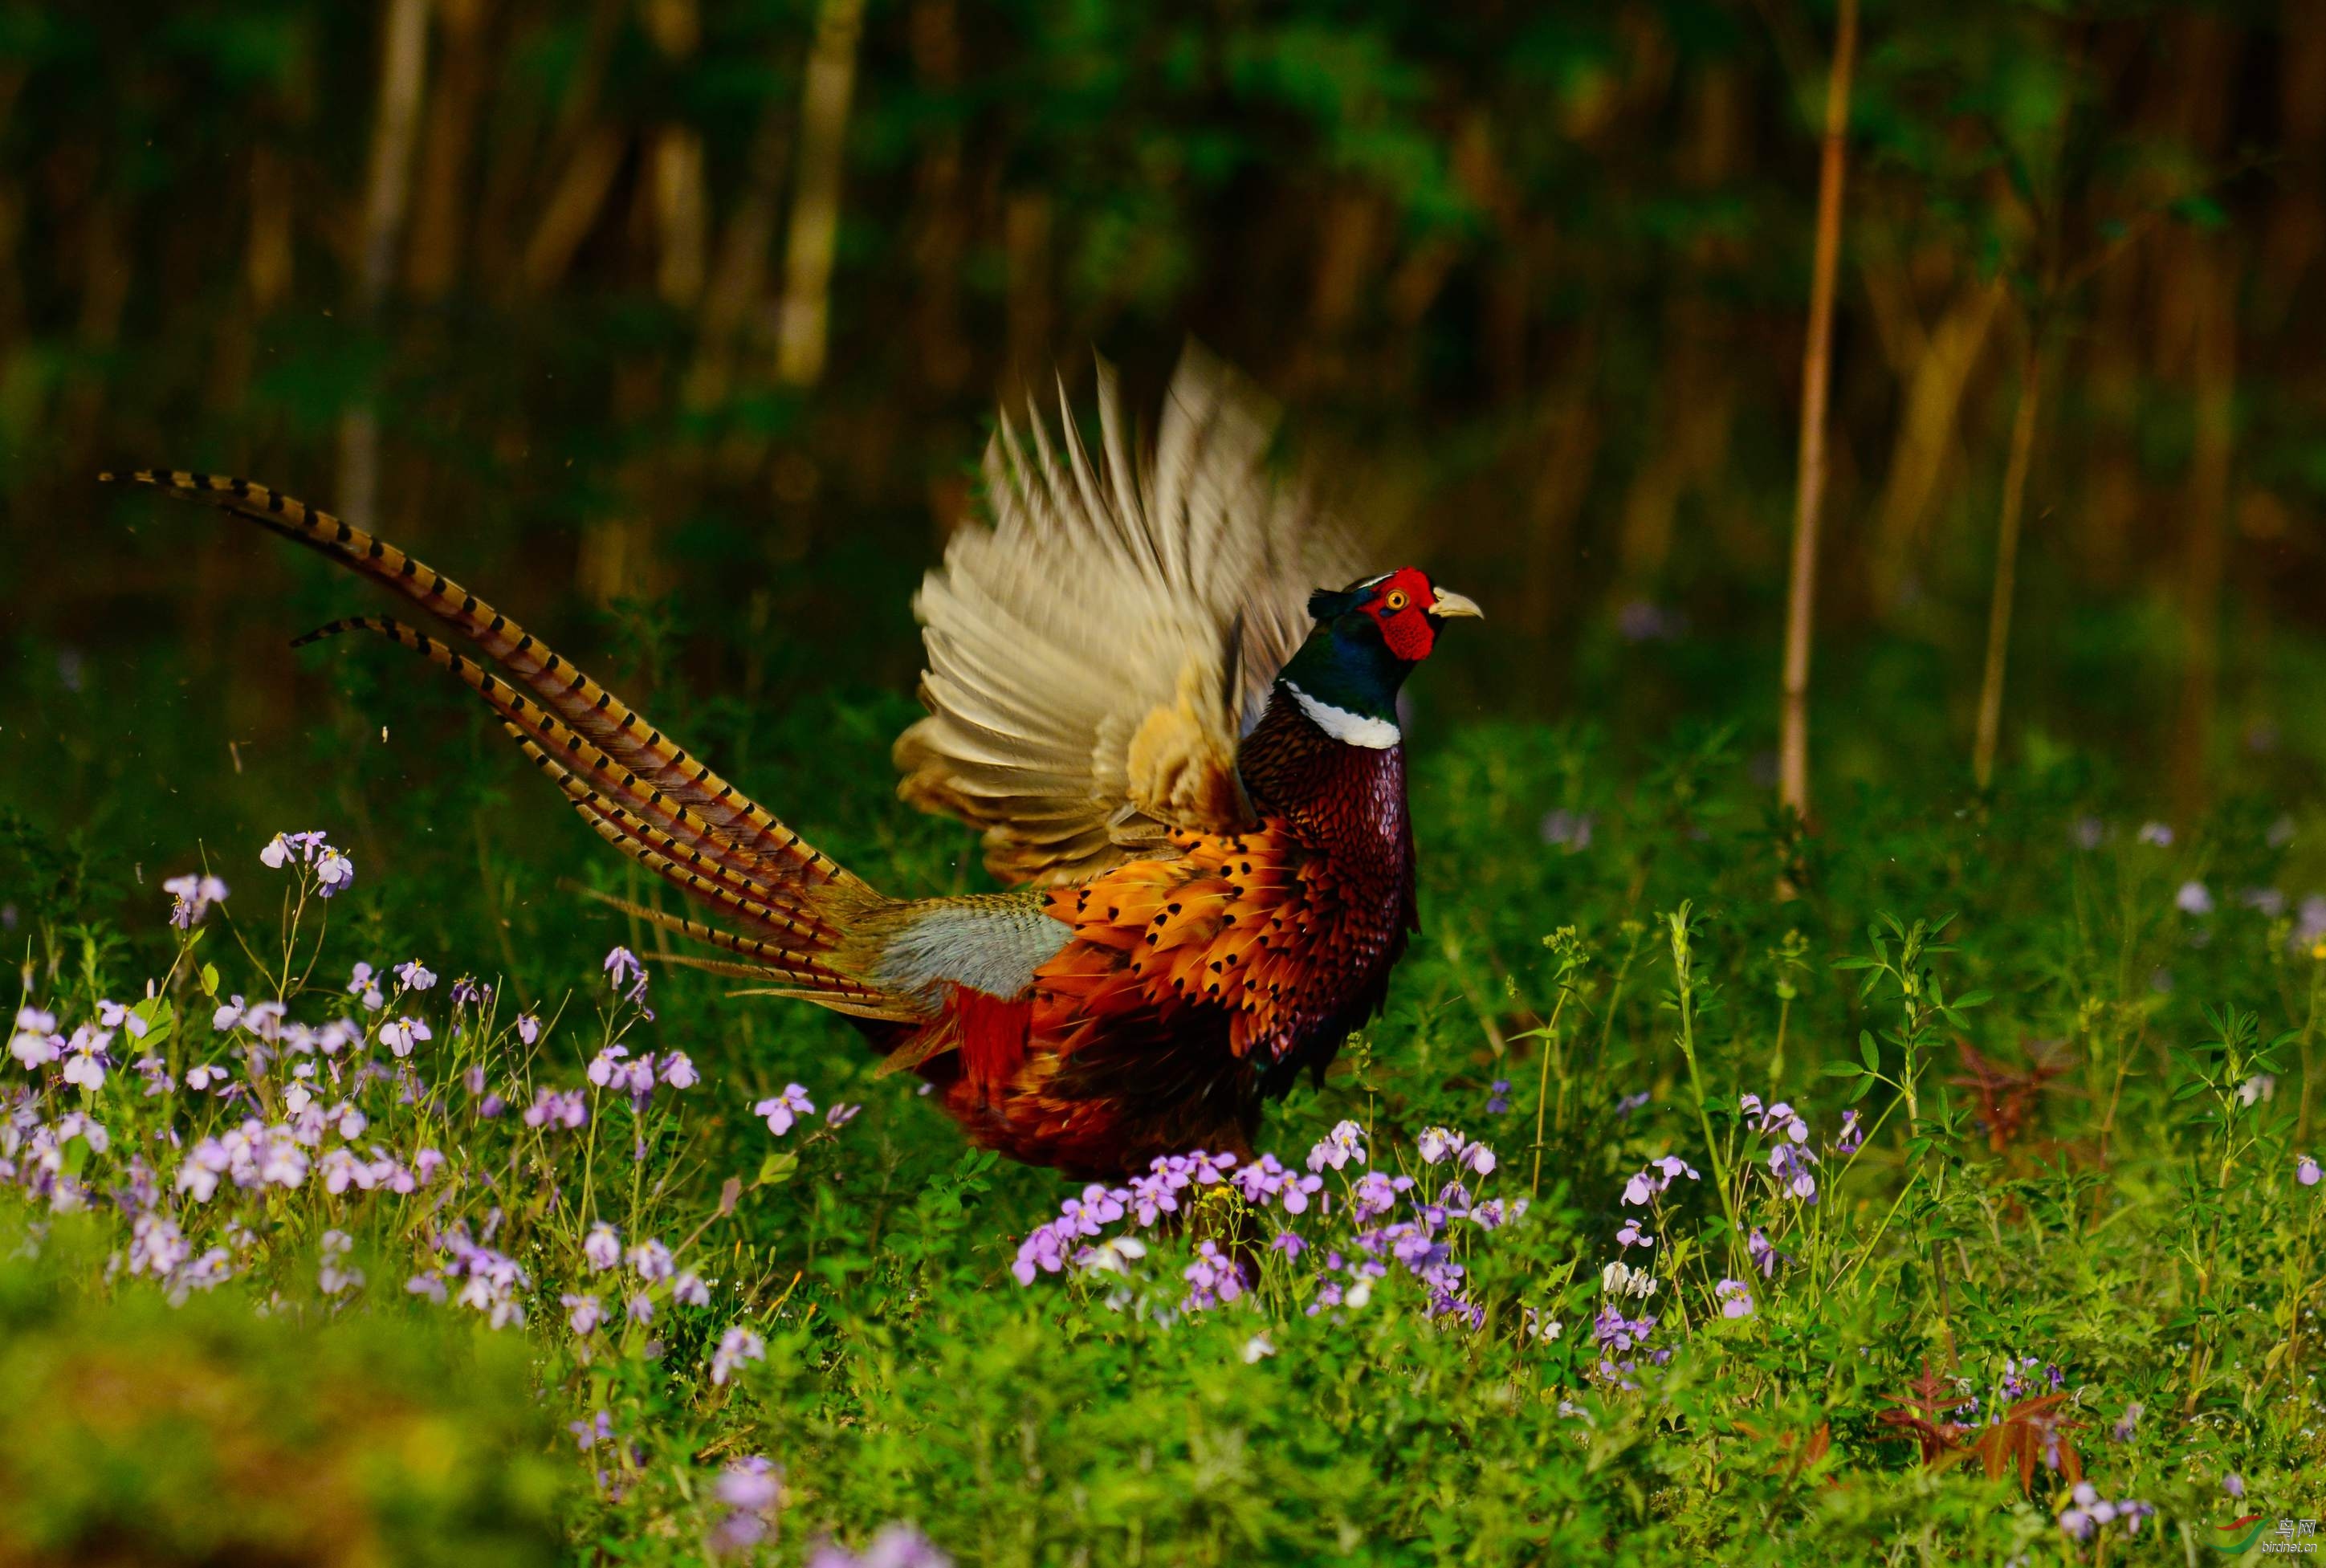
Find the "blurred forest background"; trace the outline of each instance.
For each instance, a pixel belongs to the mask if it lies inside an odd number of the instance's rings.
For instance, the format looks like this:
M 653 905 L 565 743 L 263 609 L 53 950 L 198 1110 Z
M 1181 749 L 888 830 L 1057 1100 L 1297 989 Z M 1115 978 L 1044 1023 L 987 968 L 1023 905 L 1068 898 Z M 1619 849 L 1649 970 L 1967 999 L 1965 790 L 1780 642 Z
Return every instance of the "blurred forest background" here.
M 1092 348 L 1113 357 L 1149 411 L 1186 336 L 1205 339 L 1288 404 L 1295 441 L 1341 506 L 1489 612 L 1415 688 L 1419 732 L 1481 714 L 1588 720 L 1620 749 L 1725 725 L 1740 764 L 1771 778 L 1832 8 L 1827 0 L 1617 0 L 1596 5 L 1392 0 L 400 0 L 0 7 L 0 798 L 23 823 L 179 858 L 205 832 L 241 846 L 345 813 L 342 756 L 374 738 L 368 812 L 442 809 L 436 760 L 405 750 L 459 704 L 393 650 L 284 652 L 287 636 L 378 598 L 247 527 L 94 485 L 98 469 L 152 464 L 240 472 L 365 521 L 555 637 L 813 830 L 823 807 L 785 793 L 782 767 L 840 713 L 892 728 L 918 664 L 909 592 L 963 516 L 996 395 L 1089 394 Z M 2091 756 L 2122 794 L 2189 816 L 2232 786 L 2309 791 L 2326 756 L 2326 18 L 2312 0 L 2173 6 L 2127 0 L 1865 0 L 1848 110 L 1813 693 L 1818 800 L 1855 784 L 1958 781 L 1966 796 L 2014 425 L 2024 426 L 2024 528 L 1998 774 Z M 874 765 L 852 789 L 876 810 L 889 782 Z

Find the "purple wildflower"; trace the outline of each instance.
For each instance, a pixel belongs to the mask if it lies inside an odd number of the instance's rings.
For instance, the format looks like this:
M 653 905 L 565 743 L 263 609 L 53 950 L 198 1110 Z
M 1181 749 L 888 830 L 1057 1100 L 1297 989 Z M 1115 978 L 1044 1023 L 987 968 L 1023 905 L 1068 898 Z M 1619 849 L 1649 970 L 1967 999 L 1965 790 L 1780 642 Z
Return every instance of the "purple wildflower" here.
M 1594 1336 L 1603 1350 L 1627 1351 L 1644 1342 L 1653 1331 L 1658 1320 L 1654 1315 L 1644 1315 L 1635 1320 L 1625 1319 L 1614 1306 L 1604 1306 L 1594 1318 Z
M 542 1027 L 540 1018 L 530 1013 L 520 1013 L 515 1020 L 515 1028 L 522 1043 L 529 1047 L 536 1042 Z
M 130 1007 L 109 1000 L 101 1000 L 98 1005 L 98 1022 L 106 1029 L 121 1031 L 133 1039 L 143 1039 L 147 1034 L 150 1026 L 146 1020 Z
M 536 1090 L 535 1104 L 525 1111 L 523 1120 L 531 1127 L 578 1128 L 587 1124 L 589 1113 L 587 1102 L 581 1090 L 561 1091 L 544 1088 Z
M 1325 1137 L 1313 1146 L 1306 1162 L 1310 1172 L 1319 1172 L 1328 1165 L 1338 1172 L 1353 1161 L 1359 1164 L 1366 1164 L 1367 1156 L 1363 1142 L 1363 1130 L 1354 1120 L 1343 1119 Z
M 1739 1319 L 1753 1314 L 1754 1304 L 1749 1287 L 1744 1282 L 1725 1277 L 1716 1285 L 1716 1295 L 1720 1303 L 1721 1316 L 1727 1319 Z
M 574 1334 L 586 1336 L 595 1331 L 602 1320 L 602 1311 L 599 1296 L 568 1293 L 561 1295 L 561 1305 L 567 1310 L 569 1326 Z
M 2296 1179 L 2300 1184 L 2306 1187 L 2318 1185 L 2321 1174 L 2320 1162 L 2312 1155 L 2303 1154 L 2296 1158 Z
M 162 888 L 174 898 L 171 923 L 183 930 L 200 923 L 211 905 L 224 902 L 228 895 L 228 884 L 214 875 L 194 876 L 191 874 L 165 879 Z
M 714 1494 L 721 1503 L 749 1512 L 762 1513 L 775 1509 L 781 1496 L 781 1473 L 766 1458 L 749 1456 L 729 1463 L 714 1486 Z
M 712 1369 L 712 1379 L 714 1385 L 723 1385 L 730 1380 L 736 1369 L 747 1363 L 761 1361 L 765 1359 L 765 1343 L 760 1335 L 739 1326 L 730 1328 L 724 1332 L 714 1352 Z
M 1189 1151 L 1186 1157 L 1187 1174 L 1194 1183 L 1205 1185 L 1221 1183 L 1228 1179 L 1228 1173 L 1238 1164 L 1238 1156 L 1232 1153 L 1212 1155 L 1202 1149 Z
M 1159 1156 L 1153 1161 L 1149 1174 L 1130 1178 L 1129 1203 L 1140 1226 L 1153 1226 L 1162 1213 L 1178 1211 L 1176 1192 L 1190 1184 L 1183 1164 L 1177 1156 Z
M 1087 1184 L 1080 1196 L 1065 1200 L 1061 1208 L 1061 1220 L 1053 1222 L 1064 1234 L 1085 1237 L 1099 1236 L 1103 1226 L 1121 1218 L 1124 1212 L 1123 1200 L 1130 1195 L 1127 1192 L 1108 1189 L 1099 1183 Z
M 417 1042 L 433 1039 L 433 1032 L 425 1022 L 407 1016 L 401 1017 L 380 1026 L 379 1038 L 398 1059 L 410 1057 Z
M 1068 1259 L 1068 1249 L 1077 1234 L 1070 1229 L 1063 1229 L 1058 1222 L 1050 1222 L 1038 1227 L 1021 1242 L 1010 1271 L 1021 1285 L 1030 1285 L 1037 1272 L 1058 1273 Z
M 758 1101 L 753 1108 L 753 1114 L 766 1118 L 771 1134 L 781 1137 L 789 1130 L 798 1118 L 813 1114 L 815 1109 L 803 1085 L 790 1082 L 780 1095 Z
M 328 899 L 350 887 L 355 878 L 355 869 L 351 858 L 339 849 L 326 846 L 315 863 L 319 895 Z
M 63 1037 L 55 1033 L 56 1020 L 53 1014 L 26 1006 L 20 1008 L 15 1016 L 15 1032 L 10 1040 L 9 1052 L 27 1069 L 35 1071 L 54 1062 L 63 1053 L 66 1043 Z
M 1817 1163 L 1817 1157 L 1805 1144 L 1779 1144 L 1769 1150 L 1768 1162 L 1772 1174 L 1791 1196 L 1806 1202 L 1815 1202 L 1818 1185 L 1809 1167 Z
M 1197 1257 L 1182 1272 L 1191 1289 L 1182 1310 L 1197 1310 L 1237 1299 L 1246 1287 L 1239 1263 L 1221 1253 L 1215 1242 L 1206 1239 L 1199 1244 Z
M 411 960 L 395 966 L 395 971 L 403 986 L 414 991 L 428 990 L 436 983 L 437 976 L 417 960 Z
M 641 1278 L 650 1283 L 671 1277 L 675 1266 L 673 1256 L 668 1247 L 658 1239 L 651 1238 L 629 1248 L 624 1256 Z

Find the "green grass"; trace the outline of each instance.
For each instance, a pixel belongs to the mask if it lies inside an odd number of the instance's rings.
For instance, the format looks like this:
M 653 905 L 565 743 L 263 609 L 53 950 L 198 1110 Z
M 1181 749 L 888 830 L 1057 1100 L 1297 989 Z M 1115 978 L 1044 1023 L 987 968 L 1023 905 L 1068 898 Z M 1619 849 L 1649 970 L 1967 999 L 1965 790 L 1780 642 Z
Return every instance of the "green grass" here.
M 2313 835 L 2256 797 L 2156 845 L 2105 768 L 2052 745 L 1985 803 L 1911 775 L 1835 793 L 1817 837 L 1785 835 L 1728 730 L 1695 728 L 1623 754 L 1590 727 L 1441 723 L 1416 765 L 1424 926 L 1378 1025 L 1269 1119 L 1261 1142 L 1293 1169 L 1336 1122 L 1358 1123 L 1376 1170 L 1425 1174 L 1423 1133 L 1456 1127 L 1499 1155 L 1474 1194 L 1528 1207 L 1497 1230 L 1456 1220 L 1465 1313 L 1432 1313 L 1431 1291 L 1393 1259 L 1363 1304 L 1326 1305 L 1316 1265 L 1331 1244 L 1355 1258 L 1343 1172 L 1325 1171 L 1333 1213 L 1253 1210 L 1215 1187 L 1121 1273 L 1010 1274 L 1019 1244 L 1075 1188 L 972 1154 L 905 1079 L 880 1078 L 845 1025 L 663 965 L 624 923 L 556 889 L 561 873 L 619 888 L 626 872 L 480 729 L 381 686 L 358 661 L 312 756 L 261 758 L 249 780 L 152 730 L 144 762 L 189 792 L 182 813 L 101 751 L 78 829 L 16 815 L 0 870 L 31 999 L 71 1029 L 157 981 L 147 1042 L 181 1086 L 148 1098 L 126 1053 L 96 1093 L 0 1064 L 21 1103 L 0 1212 L 12 1416 L 0 1452 L 0 1560 L 102 1550 L 106 1519 L 144 1518 L 139 1561 L 205 1561 L 228 1525 L 281 1515 L 280 1484 L 264 1462 L 193 1480 L 159 1429 L 199 1433 L 263 1399 L 274 1441 L 345 1454 L 331 1508 L 415 1562 L 479 1551 L 479 1511 L 516 1540 L 540 1507 L 573 1561 L 693 1562 L 730 1517 L 719 1478 L 749 1454 L 782 1471 L 761 1561 L 796 1563 L 827 1537 L 855 1550 L 901 1519 L 962 1563 L 2207 1561 L 2236 1517 L 2316 1517 L 2326 1495 L 2316 1373 L 2321 1187 L 2298 1184 L 2296 1155 L 2316 1148 L 2319 954 L 2296 931 Z M 182 1087 L 198 1062 L 248 1072 L 247 1031 L 213 1032 L 214 997 L 276 995 L 310 1025 L 352 1013 L 385 1076 L 324 1090 L 365 1110 L 358 1156 L 446 1164 L 415 1192 L 325 1190 L 326 1131 L 299 1183 L 174 1197 L 185 1151 L 242 1118 L 286 1118 L 293 1057 L 268 1062 L 237 1106 Z M 870 880 L 901 892 L 970 886 L 963 835 L 892 804 L 882 753 L 903 705 L 833 697 L 756 731 L 738 710 L 665 714 Z M 528 1128 L 516 1113 L 617 1037 L 632 1051 L 687 1052 L 704 1081 L 632 1109 L 600 1090 L 581 1131 Z M 123 1202 L 141 1160 L 195 1257 L 223 1247 L 229 1277 L 176 1309 L 135 1257 Z M 406 1292 L 458 1223 L 524 1271 L 522 1324 Z M 357 884 L 324 905 L 256 858 L 269 832 L 314 825 L 354 849 Z M 583 1260 L 597 1220 L 674 1247 L 710 1304 Z M 1740 1096 L 1796 1107 L 1817 1155 L 1813 1205 L 1780 1188 Z M 1603 1270 L 1621 1257 L 1658 1278 L 1644 1345 L 1602 1352 Z M 157 886 L 206 853 L 234 893 L 181 948 Z M 366 1014 L 342 988 L 351 965 L 418 957 L 442 979 L 424 996 Z M 1205 1239 L 1255 1266 L 1239 1299 L 1183 1312 L 1184 1271 Z M 2079 1545 L 2059 1525 L 2077 1469 L 2101 1495 L 2157 1510 Z M 1961 1424 L 1933 1463 L 1895 1419 L 1927 1368 Z M 114 1421 L 61 1414 L 75 1365 L 107 1359 L 134 1396 Z M 791 1082 L 861 1116 L 773 1135 L 749 1107 Z M 597 961 L 617 942 L 646 955 L 652 1020 L 614 997 Z M 1620 1201 L 1633 1174 L 1667 1154 L 1691 1165 L 1648 1209 Z M 108 1146 L 67 1137 L 44 1178 L 39 1133 L 72 1111 L 95 1117 Z M 326 1231 L 347 1235 L 363 1285 L 325 1294 Z M 721 1337 L 741 1327 L 765 1345 L 722 1383 L 709 1375 Z M 399 1064 L 377 1028 L 409 1012 L 434 1034 Z M 560 1296 L 600 1294 L 607 1324 L 577 1336 Z M 475 1067 L 511 1109 L 481 1121 L 461 1074 Z M 498 985 L 490 1012 L 448 1004 L 461 974 Z M 1589 820 L 1588 843 L 1544 841 L 1552 810 Z M 614 1437 L 582 1452 L 565 1428 L 603 1411 Z M 56 1175 L 88 1190 L 84 1215 L 51 1214 Z M 1287 1223 L 1316 1244 L 1296 1262 L 1264 1246 Z M 520 1008 L 554 1020 L 531 1048 L 512 1033 Z M 1783 1258 L 1765 1279 L 1747 1254 L 1757 1229 Z M 1724 1317 L 1722 1279 L 1744 1281 L 1753 1310 Z M 1869 1135 L 1854 1156 L 1835 1147 L 1848 1109 Z M 1646 1253 L 1616 1240 L 1635 1216 L 1659 1239 Z M 622 1298 L 644 1287 L 653 1321 L 626 1324 Z

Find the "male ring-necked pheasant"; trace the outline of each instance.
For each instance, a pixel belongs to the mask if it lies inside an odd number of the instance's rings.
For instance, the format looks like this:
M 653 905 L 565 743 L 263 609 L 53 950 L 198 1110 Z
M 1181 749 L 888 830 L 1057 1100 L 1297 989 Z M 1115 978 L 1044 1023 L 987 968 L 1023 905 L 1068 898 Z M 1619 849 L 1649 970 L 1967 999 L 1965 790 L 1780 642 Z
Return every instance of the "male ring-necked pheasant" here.
M 301 641 L 360 629 L 414 648 L 468 682 L 598 833 L 716 911 L 723 929 L 627 905 L 637 916 L 724 951 L 699 966 L 759 980 L 857 1019 L 889 1065 L 928 1079 L 972 1140 L 1020 1160 L 1107 1178 L 1191 1146 L 1249 1153 L 1263 1099 L 1282 1096 L 1304 1067 L 1320 1076 L 1347 1034 L 1377 1010 L 1415 920 L 1415 866 L 1395 696 L 1447 619 L 1481 612 L 1414 568 L 1357 578 L 1346 539 L 1266 465 L 1273 413 L 1224 367 L 1191 349 L 1173 380 L 1152 452 L 1132 459 L 1111 374 L 1100 369 L 1101 461 L 1093 462 L 1067 414 L 1055 441 L 1037 413 L 1022 438 L 1005 415 L 984 461 L 992 524 L 963 527 L 915 602 L 926 633 L 925 717 L 897 742 L 903 799 L 982 829 L 988 868 L 1013 891 L 946 898 L 891 899 L 837 865 L 571 663 L 467 589 L 385 542 L 263 486 L 221 477 L 140 470 L 130 479 L 222 506 L 383 582 L 477 645 L 497 670 L 399 622 L 372 617 L 334 622 Z

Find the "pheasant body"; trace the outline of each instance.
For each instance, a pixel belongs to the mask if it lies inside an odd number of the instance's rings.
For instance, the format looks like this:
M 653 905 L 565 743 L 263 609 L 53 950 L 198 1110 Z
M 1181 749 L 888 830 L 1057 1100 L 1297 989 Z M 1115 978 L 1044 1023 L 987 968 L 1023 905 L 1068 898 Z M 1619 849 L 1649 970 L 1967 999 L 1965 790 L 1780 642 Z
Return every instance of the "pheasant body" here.
M 299 640 L 360 630 L 410 647 L 469 683 L 592 830 L 710 908 L 718 926 L 595 895 L 719 952 L 684 960 L 851 1016 L 891 1070 L 916 1072 L 976 1143 L 1085 1177 L 1116 1177 L 1192 1146 L 1248 1154 L 1264 1101 L 1328 1065 L 1347 1034 L 1378 1009 L 1416 919 L 1415 864 L 1394 697 L 1446 618 L 1479 612 L 1412 568 L 1311 592 L 1346 547 L 1262 471 L 1267 424 L 1238 383 L 1191 350 L 1168 404 L 1158 453 L 1143 478 L 1132 469 L 1108 382 L 1100 404 L 1108 462 L 1092 464 L 1067 419 L 1063 462 L 1037 419 L 1029 461 L 1006 418 L 987 466 L 997 529 L 960 534 L 917 604 L 928 628 L 927 718 L 898 742 L 905 798 L 982 829 L 991 868 L 1016 890 L 941 899 L 890 899 L 845 871 L 596 682 L 459 584 L 360 530 L 264 487 L 214 476 L 139 471 L 131 479 L 222 506 L 370 576 L 476 644 L 503 673 L 396 621 L 353 617 Z M 1079 569 L 1086 601 L 1045 597 L 1039 579 Z
M 1401 749 L 1354 747 L 1327 737 L 1292 702 L 1278 700 L 1245 745 L 1244 781 L 1261 818 L 1257 828 L 1232 835 L 1175 834 L 1176 858 L 1139 860 L 1043 895 L 1047 914 L 1064 927 L 1056 953 L 1035 969 L 1024 997 L 998 1006 L 972 990 L 950 999 L 966 1014 L 926 1027 L 963 1030 L 963 1049 L 926 1057 L 919 1070 L 941 1086 L 948 1111 L 981 1143 L 1019 1159 L 1097 1177 L 1143 1168 L 1155 1155 L 1197 1147 L 1248 1154 L 1265 1096 L 1283 1093 L 1304 1068 L 1321 1077 L 1345 1035 L 1378 1007 L 1414 919 L 1414 862 L 1407 819 Z

